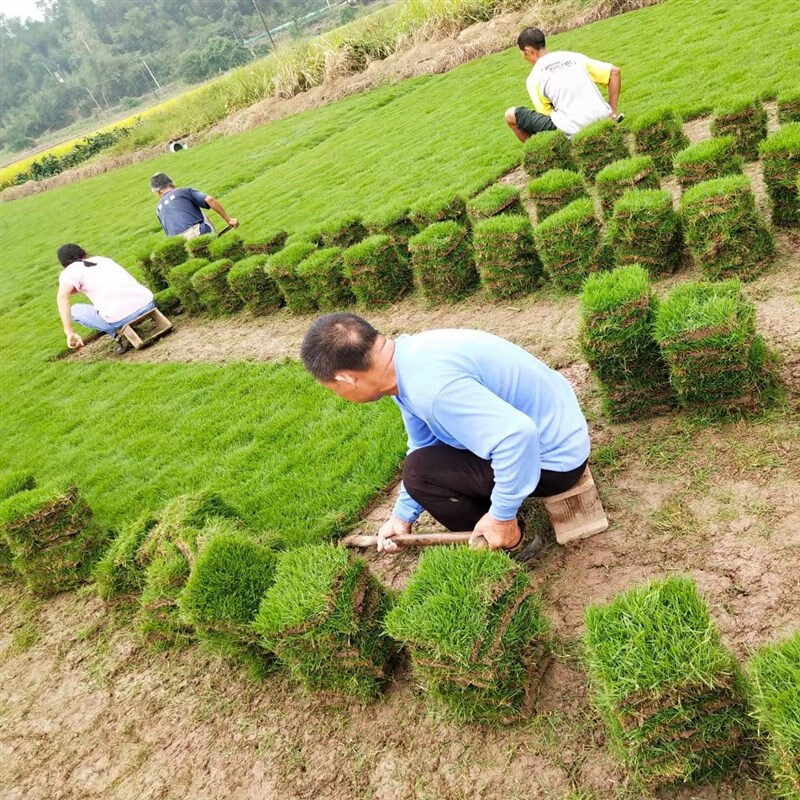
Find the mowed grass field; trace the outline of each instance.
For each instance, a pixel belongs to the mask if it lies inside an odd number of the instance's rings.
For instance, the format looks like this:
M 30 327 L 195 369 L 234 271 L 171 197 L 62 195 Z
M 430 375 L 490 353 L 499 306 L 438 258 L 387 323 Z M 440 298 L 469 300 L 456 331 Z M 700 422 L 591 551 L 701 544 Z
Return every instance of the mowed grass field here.
M 2 293 L 0 299 L 2 410 L 0 414 L 0 454 L 3 464 L 35 471 L 40 480 L 73 476 L 104 524 L 120 525 L 145 508 L 158 508 L 168 497 L 197 488 L 214 489 L 240 508 L 251 523 L 284 534 L 291 540 L 325 536 L 346 525 L 395 472 L 405 447 L 399 417 L 389 401 L 365 408 L 347 406 L 312 384 L 297 365 L 141 365 L 47 360 L 64 346 L 54 300 L 57 280 L 56 247 L 70 240 L 131 267 L 136 250 L 161 238 L 147 181 L 154 171 L 167 170 L 180 185 L 193 185 L 219 197 L 244 228 L 283 226 L 294 232 L 347 210 L 368 215 L 383 204 L 410 204 L 442 191 L 474 193 L 517 164 L 521 149 L 501 119 L 506 107 L 529 102 L 523 87 L 528 68 L 515 49 L 469 63 L 443 75 L 412 80 L 314 110 L 232 137 L 3 205 L 0 214 Z M 800 81 L 800 6 L 792 0 L 757 0 L 742 8 L 721 0 L 667 0 L 662 4 L 552 38 L 550 47 L 580 50 L 623 67 L 622 109 L 630 116 L 664 104 L 695 115 L 709 109 L 718 100 L 734 94 L 771 95 Z

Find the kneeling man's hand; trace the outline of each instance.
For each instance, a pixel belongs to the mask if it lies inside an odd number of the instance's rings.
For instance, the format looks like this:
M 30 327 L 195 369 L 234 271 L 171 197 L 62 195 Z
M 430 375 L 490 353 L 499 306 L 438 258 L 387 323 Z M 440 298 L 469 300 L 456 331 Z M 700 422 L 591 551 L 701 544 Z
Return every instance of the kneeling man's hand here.
M 520 539 L 520 530 L 516 518 L 506 521 L 497 520 L 487 513 L 476 524 L 469 541 L 470 547 L 477 549 L 484 545 L 480 538 L 484 538 L 490 549 L 510 548 L 516 546 Z
M 411 532 L 411 523 L 406 522 L 393 515 L 381 526 L 378 532 L 378 537 L 377 548 L 378 552 L 395 553 L 401 549 L 401 546 L 392 541 L 391 537 L 400 534 L 407 534 Z
M 74 332 L 66 334 L 67 344 L 70 349 L 78 349 L 83 347 L 84 343 L 81 336 Z

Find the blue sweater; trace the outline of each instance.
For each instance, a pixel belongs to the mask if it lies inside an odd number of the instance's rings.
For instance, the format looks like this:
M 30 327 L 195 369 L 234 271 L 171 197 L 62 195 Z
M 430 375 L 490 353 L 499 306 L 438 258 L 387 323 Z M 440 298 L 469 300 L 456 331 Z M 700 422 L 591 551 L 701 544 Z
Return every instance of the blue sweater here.
M 489 513 L 498 520 L 513 520 L 523 500 L 537 487 L 542 469 L 565 472 L 579 467 L 589 456 L 590 447 L 587 424 L 569 381 L 523 349 L 489 333 L 475 330 L 447 329 L 397 337 L 394 359 L 399 394 L 394 399 L 400 409 L 408 436 L 408 452 L 439 443 L 470 451 L 491 462 L 495 477 Z M 402 487 L 393 514 L 408 522 L 414 522 L 424 509 Z

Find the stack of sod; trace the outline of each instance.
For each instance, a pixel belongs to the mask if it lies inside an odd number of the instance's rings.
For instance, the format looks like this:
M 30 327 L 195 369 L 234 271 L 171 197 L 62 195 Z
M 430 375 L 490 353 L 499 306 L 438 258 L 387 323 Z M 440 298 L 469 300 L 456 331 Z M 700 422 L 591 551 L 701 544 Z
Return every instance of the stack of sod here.
M 279 554 L 274 582 L 264 595 L 253 626 L 267 650 L 274 653 L 296 679 L 309 689 L 352 695 L 365 699 L 374 696 L 380 689 L 394 645 L 382 632 L 383 619 L 392 601 L 391 596 L 371 574 L 363 560 L 350 558 L 345 548 L 328 545 L 299 547 Z
M 588 178 L 593 180 L 597 173 L 604 167 L 616 161 L 627 158 L 630 154 L 622 132 L 617 123 L 612 118 L 594 122 L 577 132 L 572 138 L 572 149 L 581 170 Z
M 535 206 L 538 223 L 578 199 L 586 196 L 586 189 L 583 178 L 580 174 L 574 171 L 561 169 L 552 169 L 530 181 L 528 185 L 528 193 Z
M 179 599 L 180 613 L 195 629 L 198 640 L 218 654 L 235 660 L 247 667 L 253 679 L 260 679 L 274 666 L 274 657 L 261 646 L 252 625 L 258 611 L 260 602 L 273 583 L 277 556 L 272 550 L 237 531 L 229 523 L 218 525 L 218 530 L 208 541 L 195 561 Z
M 507 723 L 531 713 L 542 675 L 551 659 L 550 625 L 544 615 L 541 599 L 533 590 L 528 573 L 503 552 L 457 548 L 430 548 L 423 553 L 406 589 L 386 618 L 386 629 L 390 636 L 405 644 L 410 651 L 415 679 L 424 687 L 435 709 L 459 721 Z
M 531 222 L 527 215 L 517 214 L 502 214 L 478 221 L 474 228 L 473 237 L 475 252 L 475 261 L 481 284 L 491 299 L 502 299 L 533 291 L 541 277 L 541 262 L 536 251 Z
M 315 299 L 318 309 L 324 312 L 334 311 L 352 305 L 355 299 L 349 283 L 344 273 L 343 251 L 341 247 L 328 247 L 311 253 L 297 268 L 297 273 L 308 286 L 311 294 Z
M 419 231 L 419 227 L 411 220 L 408 206 L 388 204 L 372 211 L 369 217 L 365 218 L 365 225 L 370 236 L 379 235 L 388 235 L 393 243 L 401 249 L 401 254 L 407 255 L 407 241 Z
M 186 251 L 191 258 L 211 259 L 210 248 L 211 243 L 217 238 L 215 234 L 214 233 L 203 234 L 192 239 L 186 241 L 185 246 Z
M 486 189 L 467 202 L 467 215 L 473 222 L 501 214 L 520 214 L 524 212 L 519 190 L 515 186 L 496 184 Z
M 187 260 L 188 256 L 185 246 L 186 242 L 182 236 L 173 236 L 168 238 L 154 248 L 151 258 L 155 269 L 165 281 L 169 282 L 171 270 L 178 265 L 183 263 Z
M 729 136 L 723 136 L 700 141 L 688 147 L 676 154 L 673 160 L 673 170 L 681 185 L 684 190 L 700 182 L 736 174 L 742 174 L 743 160 L 736 152 L 733 138 Z
M 632 190 L 624 194 L 615 202 L 612 216 L 607 226 L 607 240 L 612 249 L 615 263 L 619 265 L 641 264 L 654 276 L 675 270 L 680 266 L 683 246 L 683 236 L 679 218 L 673 207 L 672 198 L 667 190 Z
M 234 232 L 230 232 L 221 236 L 214 237 L 208 246 L 209 260 L 213 261 L 226 260 L 237 261 L 244 258 L 246 254 L 244 243 L 240 235 Z
M 670 381 L 682 406 L 726 412 L 738 408 L 757 408 L 761 403 L 760 395 L 769 389 L 774 369 L 773 359 L 762 338 L 755 333 L 755 308 L 741 296 L 741 283 L 737 279 L 722 282 L 684 284 L 673 289 L 656 310 L 654 333 L 670 370 Z
M 744 175 L 702 182 L 687 190 L 681 198 L 681 216 L 685 240 L 697 268 L 708 278 L 713 280 L 734 277 L 749 279 L 757 276 L 774 252 L 774 241 L 771 232 L 759 217 L 749 182 Z
M 613 742 L 631 772 L 649 788 L 681 782 L 697 782 L 723 774 L 737 764 L 744 754 L 748 720 L 743 704 L 744 682 L 735 659 L 723 646 L 704 601 L 691 578 L 671 577 L 626 591 L 604 606 L 589 606 L 585 613 L 585 645 L 588 670 L 598 708 L 605 720 Z
M 636 156 L 615 162 L 605 167 L 596 174 L 596 186 L 604 214 L 608 217 L 612 212 L 614 204 L 626 191 L 633 189 L 647 190 L 660 188 L 659 178 L 653 159 L 648 156 Z
M 800 177 L 800 122 L 787 123 L 762 142 L 759 149 L 766 187 L 770 198 L 773 223 L 781 227 L 800 227 L 800 199 L 797 192 L 797 182 Z
M 299 239 L 291 243 L 287 242 L 285 247 L 270 257 L 266 266 L 267 273 L 276 283 L 290 311 L 297 313 L 312 311 L 315 307 L 315 301 L 305 280 L 297 274 L 297 266 L 316 249 L 315 245 L 308 241 Z
M 107 533 L 96 525 L 91 511 L 75 486 L 55 489 L 51 487 L 34 488 L 14 494 L 0 504 L 0 533 L 4 536 L 13 557 L 12 561 L 13 569 L 24 578 L 30 591 L 35 595 L 46 597 L 77 587 L 90 579 L 91 568 L 108 539 Z
M 596 216 L 591 198 L 581 198 L 550 216 L 534 228 L 536 247 L 546 272 L 555 284 L 568 291 L 577 291 L 589 274 L 611 267 L 611 253 L 603 244 L 600 224 Z
M 468 229 L 454 221 L 433 223 L 408 241 L 412 259 L 412 268 L 415 284 L 425 299 L 432 303 L 457 301 L 477 290 L 479 280 L 475 265 L 473 250 Z
M 777 100 L 777 110 L 778 120 L 781 125 L 791 122 L 800 122 L 800 88 L 793 90 L 787 90 L 778 95 Z
M 791 639 L 759 649 L 747 665 L 750 678 L 750 696 L 754 716 L 767 740 L 767 759 L 775 781 L 775 796 L 787 800 L 796 800 L 800 795 L 800 633 L 796 633 Z
M 203 311 L 215 315 L 235 312 L 242 307 L 242 302 L 239 296 L 233 292 L 228 284 L 227 276 L 233 266 L 233 261 L 226 259 L 220 259 L 202 267 L 195 272 L 191 279 L 192 286 L 196 293 Z
M 279 229 L 268 229 L 255 233 L 248 234 L 244 239 L 245 251 L 250 254 L 260 254 L 271 255 L 279 251 L 284 245 L 288 236 L 287 230 Z
M 669 410 L 673 403 L 668 371 L 659 348 L 652 335 L 652 329 L 657 301 L 652 292 L 647 272 L 637 264 L 590 276 L 585 282 L 581 299 L 581 323 L 580 340 L 583 353 L 601 383 L 605 410 L 613 420 L 637 419 Z
M 660 175 L 667 175 L 671 173 L 673 168 L 673 157 L 676 153 L 689 145 L 689 139 L 683 132 L 680 118 L 671 108 L 662 108 L 643 114 L 632 121 L 631 128 L 634 138 L 634 146 L 637 153 L 649 156 L 653 159 L 656 169 Z
M 167 287 L 167 281 L 158 266 L 153 262 L 151 247 L 147 245 L 143 250 L 138 253 L 136 257 L 136 263 L 143 274 L 146 283 L 153 292 L 157 292 L 162 290 Z
M 154 301 L 157 309 L 166 314 L 173 313 L 178 310 L 181 305 L 181 301 L 174 287 L 168 287 L 154 294 Z
M 122 529 L 94 566 L 93 575 L 99 595 L 105 600 L 121 597 L 130 597 L 140 594 L 144 584 L 144 564 L 139 561 L 139 550 L 150 532 L 159 522 L 158 516 L 147 512 Z
M 526 173 L 531 177 L 537 177 L 552 169 L 575 170 L 577 166 L 573 155 L 569 138 L 561 131 L 547 131 L 529 137 L 524 144 L 522 160 L 522 165 Z
M 0 478 L 0 503 L 17 494 L 35 488 L 36 484 L 35 478 L 32 474 L 22 471 L 5 472 Z M 15 574 L 12 564 L 12 554 L 5 537 L 0 534 L 0 578 L 9 577 Z
M 432 196 L 416 204 L 409 214 L 410 218 L 420 229 L 437 222 L 452 221 L 462 223 L 466 221 L 466 201 L 462 195 L 444 192 Z
M 169 276 L 170 285 L 175 291 L 184 309 L 190 313 L 198 313 L 203 310 L 201 300 L 193 284 L 192 279 L 196 272 L 208 265 L 208 261 L 202 258 L 193 258 L 172 269 Z
M 759 144 L 767 135 L 767 113 L 760 99 L 742 97 L 729 100 L 725 103 L 715 108 L 711 126 L 711 132 L 713 136 L 718 137 L 729 135 L 733 138 L 735 151 L 747 161 L 754 161 L 758 159 L 758 150 Z
M 142 589 L 135 625 L 148 646 L 155 650 L 186 644 L 192 639 L 193 631 L 192 625 L 180 615 L 178 603 L 180 595 L 202 544 L 221 528 L 227 530 L 230 523 L 238 519 L 238 513 L 216 495 L 208 492 L 177 497 L 156 516 L 158 520 L 140 539 L 141 531 L 131 531 L 117 558 L 119 576 L 128 576 L 143 568 Z M 127 577 L 126 582 L 133 583 L 137 578 Z M 123 555 L 131 552 L 133 557 L 126 559 Z
M 266 254 L 256 254 L 238 261 L 230 270 L 227 275 L 228 286 L 233 293 L 238 296 L 248 310 L 255 315 L 265 314 L 278 309 L 283 303 L 283 299 L 274 280 L 267 273 L 265 267 L 268 258 Z
M 322 245 L 326 248 L 346 248 L 356 243 L 366 237 L 367 231 L 359 215 L 353 214 L 347 214 L 330 218 L 323 223 L 319 231 Z
M 410 289 L 410 270 L 390 235 L 377 234 L 369 237 L 345 250 L 343 254 L 344 264 L 344 273 L 359 304 L 365 307 L 379 307 L 396 301 Z

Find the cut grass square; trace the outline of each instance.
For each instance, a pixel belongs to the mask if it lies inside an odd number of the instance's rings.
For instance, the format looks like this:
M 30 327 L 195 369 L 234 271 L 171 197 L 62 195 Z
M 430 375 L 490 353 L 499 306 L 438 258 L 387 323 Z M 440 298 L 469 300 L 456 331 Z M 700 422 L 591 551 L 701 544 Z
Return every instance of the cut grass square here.
M 467 203 L 467 215 L 473 222 L 501 214 L 525 214 L 520 196 L 520 192 L 515 186 L 496 184 L 489 187 L 471 199 Z
M 174 287 L 168 287 L 154 294 L 154 301 L 156 308 L 166 315 L 176 312 L 181 306 L 181 301 Z
M 412 259 L 412 268 L 415 285 L 425 299 L 432 303 L 452 302 L 466 297 L 477 289 L 479 281 L 475 266 L 474 255 L 468 229 L 454 221 L 433 223 L 408 241 Z
M 328 247 L 311 253 L 297 268 L 298 275 L 307 283 L 319 309 L 324 312 L 335 311 L 350 306 L 356 301 L 344 271 L 343 249 L 339 247 Z
M 669 175 L 673 168 L 673 155 L 689 146 L 689 139 L 683 132 L 680 116 L 671 108 L 658 108 L 635 117 L 630 126 L 634 137 L 634 147 L 638 154 L 649 156 L 653 159 L 657 172 L 663 176 Z
M 268 258 L 267 254 L 256 254 L 238 261 L 230 270 L 227 275 L 227 281 L 230 289 L 240 300 L 248 311 L 256 315 L 266 314 L 276 310 L 282 306 L 283 298 L 276 283 L 266 272 L 266 263 Z
M 237 261 L 244 258 L 246 254 L 244 242 L 239 234 L 233 231 L 230 231 L 223 235 L 214 237 L 208 246 L 209 260 L 214 261 L 226 259 L 233 261 Z
M 411 283 L 411 272 L 406 261 L 401 255 L 393 238 L 385 234 L 376 234 L 346 249 L 343 254 L 344 266 L 344 273 L 360 306 L 367 308 L 381 307 L 397 301 L 409 290 Z
M 419 202 L 410 210 L 410 218 L 421 229 L 437 222 L 450 221 L 461 223 L 466 222 L 466 200 L 461 194 L 450 192 L 441 192 Z
M 537 286 L 542 274 L 541 262 L 536 251 L 532 225 L 527 215 L 501 214 L 477 221 L 473 233 L 476 265 L 482 285 L 491 299 L 503 299 L 530 292 Z
M 168 281 L 170 272 L 174 267 L 186 261 L 189 256 L 185 248 L 186 242 L 182 236 L 172 236 L 154 247 L 151 258 L 156 270 L 164 280 Z
M 762 142 L 759 149 L 765 182 L 771 205 L 773 224 L 780 227 L 793 228 L 800 227 L 800 198 L 797 191 L 797 182 L 800 175 L 800 122 L 792 122 L 784 125 Z
M 367 231 L 359 215 L 355 214 L 346 214 L 330 218 L 321 225 L 319 231 L 322 245 L 326 248 L 346 248 L 356 243 L 366 237 Z
M 614 162 L 605 167 L 598 172 L 595 180 L 603 211 L 607 217 L 611 214 L 615 202 L 627 191 L 633 189 L 639 189 L 643 190 L 660 188 L 659 176 L 652 158 L 648 156 L 636 156 Z
M 573 155 L 569 138 L 562 131 L 547 131 L 529 137 L 524 144 L 522 160 L 522 165 L 526 173 L 531 177 L 537 177 L 552 169 L 576 170 L 577 165 Z
M 32 474 L 24 471 L 10 471 L 3 473 L 0 477 L 0 503 L 18 493 L 36 488 L 36 479 Z M 12 565 L 12 554 L 5 537 L 0 533 L 0 578 L 8 578 L 14 576 L 15 572 Z
M 743 159 L 736 151 L 733 136 L 722 136 L 699 141 L 676 154 L 673 160 L 673 171 L 684 191 L 698 183 L 731 175 L 738 175 L 742 173 Z
M 284 245 L 288 236 L 287 231 L 279 228 L 268 228 L 246 233 L 242 235 L 246 252 L 250 254 L 267 255 L 271 255 L 279 251 Z
M 315 299 L 306 280 L 298 274 L 297 268 L 301 262 L 317 249 L 311 242 L 298 239 L 292 243 L 288 240 L 284 248 L 269 258 L 266 267 L 266 272 L 276 283 L 290 311 L 297 313 L 313 311 L 316 307 Z
M 185 249 L 190 258 L 198 258 L 207 260 L 211 260 L 210 244 L 218 237 L 213 232 L 206 234 L 202 234 L 192 239 L 185 241 Z
M 630 154 L 622 131 L 617 123 L 611 118 L 594 122 L 577 132 L 572 138 L 572 150 L 581 170 L 589 179 L 593 180 L 599 171 L 604 167 L 616 161 L 627 158 Z
M 777 110 L 778 120 L 781 125 L 791 122 L 800 122 L 800 89 L 791 90 L 786 90 L 780 93 L 777 98 Z
M 541 222 L 548 217 L 580 198 L 587 196 L 586 188 L 583 177 L 577 172 L 563 169 L 552 169 L 530 181 L 528 185 L 528 193 L 535 206 L 537 218 L 537 222 Z
M 738 97 L 729 99 L 715 108 L 711 124 L 711 134 L 716 137 L 729 135 L 733 137 L 735 151 L 747 161 L 755 161 L 759 158 L 758 145 L 767 135 L 767 113 L 760 99 L 749 97 Z
M 241 299 L 231 288 L 228 283 L 228 275 L 235 264 L 229 259 L 220 259 L 200 268 L 193 274 L 191 279 L 192 285 L 199 299 L 203 311 L 215 316 L 233 313 L 241 309 L 243 304 Z
M 142 273 L 146 284 L 154 293 L 162 290 L 167 287 L 167 281 L 165 277 L 162 273 L 160 267 L 155 264 L 151 247 L 147 244 L 143 249 L 139 251 L 135 257 L 135 262 Z
M 209 264 L 207 260 L 200 258 L 193 258 L 172 269 L 169 274 L 169 284 L 175 291 L 184 309 L 190 313 L 200 313 L 202 309 L 202 303 L 199 295 L 192 281 L 194 275 Z

